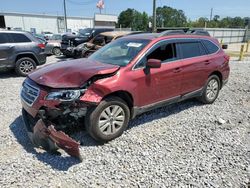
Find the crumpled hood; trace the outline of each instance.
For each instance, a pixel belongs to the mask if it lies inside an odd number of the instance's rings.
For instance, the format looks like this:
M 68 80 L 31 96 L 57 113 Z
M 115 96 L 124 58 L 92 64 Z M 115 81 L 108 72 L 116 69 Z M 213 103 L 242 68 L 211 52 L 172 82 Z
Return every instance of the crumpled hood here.
M 45 67 L 38 69 L 29 75 L 28 77 L 37 83 L 41 85 L 47 86 L 53 88 L 77 88 L 83 85 L 87 80 L 96 75 L 100 75 L 111 74 L 118 70 L 120 68 L 117 65 L 105 64 L 87 59 L 76 59 L 78 60 L 73 60 L 60 62 L 45 66 Z

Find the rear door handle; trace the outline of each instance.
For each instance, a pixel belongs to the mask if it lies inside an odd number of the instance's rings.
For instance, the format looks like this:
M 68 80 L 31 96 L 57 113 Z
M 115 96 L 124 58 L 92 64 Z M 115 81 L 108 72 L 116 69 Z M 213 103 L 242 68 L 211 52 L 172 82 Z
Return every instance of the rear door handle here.
M 181 72 L 182 69 L 179 67 L 177 69 L 176 67 L 173 71 L 174 73 L 178 73 Z

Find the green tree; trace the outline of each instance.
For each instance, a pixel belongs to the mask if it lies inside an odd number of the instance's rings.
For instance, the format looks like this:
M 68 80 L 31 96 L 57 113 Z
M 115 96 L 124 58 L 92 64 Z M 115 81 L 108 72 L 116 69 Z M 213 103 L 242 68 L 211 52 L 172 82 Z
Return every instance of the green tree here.
M 182 27 L 187 25 L 187 19 L 184 12 L 182 10 L 178 10 L 167 6 L 162 6 L 164 7 L 158 7 L 156 11 L 156 23 L 157 27 Z
M 205 17 L 201 17 L 197 20 L 193 21 L 189 21 L 188 26 L 191 27 L 205 27 L 205 23 L 207 23 L 206 26 L 212 28 L 243 28 L 245 27 L 247 22 L 246 21 L 247 18 L 235 17 L 234 18 L 230 17 L 226 17 L 222 19 L 221 20 L 219 15 L 215 15 L 213 19 L 210 21 Z
M 230 17 L 226 17 L 226 18 L 221 19 L 219 23 L 219 27 L 234 28 L 244 28 L 245 26 L 245 22 L 244 18 L 238 17 L 233 17 L 235 18 Z
M 130 9 L 130 8 L 126 10 L 121 12 L 118 18 L 118 24 L 119 28 L 120 26 L 124 28 L 131 28 L 132 26 L 133 19 L 134 9 Z
M 219 15 L 215 15 L 213 19 L 213 21 L 214 21 L 218 22 L 220 18 L 220 16 Z
M 192 22 L 191 20 L 191 23 L 189 25 L 190 27 L 194 27 L 201 28 L 205 27 L 205 24 L 209 22 L 208 18 L 204 17 L 201 17 L 197 20 Z
M 134 9 L 130 9 L 130 8 L 126 10 L 121 12 L 118 18 L 118 27 L 120 27 L 120 26 L 124 28 L 132 28 L 130 29 L 135 30 L 146 31 L 148 27 L 149 18 L 146 12 L 141 13 L 138 11 Z

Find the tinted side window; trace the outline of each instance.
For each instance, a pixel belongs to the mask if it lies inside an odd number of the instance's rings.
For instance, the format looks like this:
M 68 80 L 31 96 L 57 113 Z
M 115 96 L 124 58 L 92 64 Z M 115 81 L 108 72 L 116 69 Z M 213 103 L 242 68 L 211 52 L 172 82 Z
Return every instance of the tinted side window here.
M 210 55 L 211 54 L 217 52 L 219 50 L 218 46 L 217 46 L 213 43 L 212 42 L 207 40 L 204 40 L 202 41 L 203 43 L 206 47 Z
M 176 59 L 176 45 L 172 43 L 168 43 L 170 44 L 166 44 L 159 47 L 152 52 L 148 55 L 147 56 L 147 60 L 150 59 L 158 59 L 162 61 L 162 62 L 166 62 L 171 61 Z
M 162 61 L 162 63 L 163 63 L 176 60 L 177 58 L 178 60 L 176 53 L 176 44 L 174 43 L 167 43 L 169 44 L 164 44 L 158 47 L 151 52 L 138 63 L 135 67 L 136 68 L 145 67 L 147 60 L 152 59 L 158 59 Z
M 0 33 L 0 44 L 6 43 L 10 42 L 8 40 L 8 35 L 5 33 Z
M 187 42 L 183 43 L 180 43 L 178 44 L 182 54 L 182 58 L 188 58 L 195 57 L 199 56 L 206 55 L 206 52 L 204 48 L 200 42 Z
M 31 40 L 23 34 L 15 33 L 11 33 L 9 34 L 11 37 L 13 42 L 15 43 L 30 42 L 31 42 Z

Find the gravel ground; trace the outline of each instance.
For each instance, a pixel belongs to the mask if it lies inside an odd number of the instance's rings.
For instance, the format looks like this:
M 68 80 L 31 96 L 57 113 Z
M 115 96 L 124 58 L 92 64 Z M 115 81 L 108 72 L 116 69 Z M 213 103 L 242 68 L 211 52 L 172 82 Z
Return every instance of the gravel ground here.
M 73 136 L 82 142 L 81 151 L 83 158 L 82 163 L 62 152 L 61 156 L 50 155 L 42 150 L 33 148 L 26 135 L 21 117 L 21 106 L 19 96 L 19 91 L 23 78 L 17 77 L 11 73 L 1 73 L 0 80 L 0 123 L 0 187 L 216 187 L 231 187 L 236 188 L 247 187 L 250 176 L 250 63 L 231 62 L 231 75 L 229 83 L 222 90 L 217 101 L 211 105 L 202 105 L 195 100 L 191 100 L 172 105 L 149 112 L 138 117 L 130 123 L 130 128 L 120 137 L 104 145 L 98 145 L 84 131 Z M 50 57 L 48 62 L 55 62 L 54 58 Z

